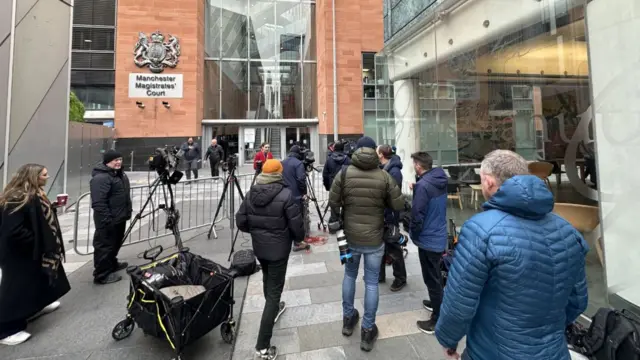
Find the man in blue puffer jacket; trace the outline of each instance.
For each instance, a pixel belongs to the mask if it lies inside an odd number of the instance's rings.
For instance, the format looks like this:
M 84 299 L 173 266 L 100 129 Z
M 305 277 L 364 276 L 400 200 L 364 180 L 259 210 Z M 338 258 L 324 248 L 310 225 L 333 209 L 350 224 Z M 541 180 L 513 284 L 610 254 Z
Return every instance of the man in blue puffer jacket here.
M 417 325 L 420 331 L 429 334 L 433 334 L 439 317 L 443 293 L 442 277 L 440 266 L 447 243 L 447 224 L 446 217 L 448 177 L 442 168 L 432 168 L 433 162 L 432 158 L 427 152 L 418 152 L 411 155 L 418 180 L 413 187 L 412 216 L 410 227 L 410 237 L 419 249 L 418 253 L 423 277 L 429 296 L 429 300 L 423 300 L 423 306 L 432 313 L 430 319 L 426 321 L 418 321 Z
M 586 309 L 588 297 L 585 270 L 585 257 L 588 247 L 581 235 L 567 221 L 552 213 L 554 202 L 553 195 L 541 179 L 528 174 L 527 162 L 519 155 L 507 150 L 496 150 L 487 155 L 481 164 L 481 177 L 483 194 L 488 201 L 482 206 L 485 211 L 472 217 L 463 226 L 456 249 L 436 330 L 436 337 L 451 358 L 457 357 L 456 346 L 466 334 L 466 349 L 462 357 L 466 360 L 498 360 L 515 359 L 538 360 L 570 360 L 564 332 L 566 326 L 574 321 Z

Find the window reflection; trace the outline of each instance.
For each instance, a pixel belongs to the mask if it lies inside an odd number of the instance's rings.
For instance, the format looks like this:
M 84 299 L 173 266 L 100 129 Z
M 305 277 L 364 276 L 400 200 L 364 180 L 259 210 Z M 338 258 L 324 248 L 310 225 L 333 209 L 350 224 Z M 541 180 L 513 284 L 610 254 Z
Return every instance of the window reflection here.
M 248 81 L 247 76 L 247 61 L 222 61 L 220 74 L 221 78 L 221 95 L 222 99 L 221 114 L 221 119 L 244 119 L 246 116 L 247 101 L 249 96 L 247 86 Z
M 250 45 L 249 50 L 251 59 L 276 60 L 276 47 L 278 40 L 279 28 L 275 21 L 275 2 L 268 0 L 249 0 L 249 15 L 250 19 L 249 26 Z

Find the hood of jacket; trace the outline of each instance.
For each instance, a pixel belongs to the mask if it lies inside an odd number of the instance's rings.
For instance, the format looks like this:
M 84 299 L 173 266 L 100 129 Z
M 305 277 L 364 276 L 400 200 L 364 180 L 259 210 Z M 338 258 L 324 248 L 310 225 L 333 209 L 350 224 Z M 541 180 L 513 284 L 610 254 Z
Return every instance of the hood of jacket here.
M 256 178 L 256 184 L 251 188 L 249 197 L 251 204 L 257 207 L 264 207 L 271 203 L 273 200 L 281 191 L 285 186 L 283 182 L 282 174 L 278 173 L 272 173 L 268 174 L 262 173 Z
M 346 161 L 348 157 L 347 156 L 347 155 L 342 152 L 332 152 L 329 156 L 329 158 L 339 165 L 343 165 Z
M 302 155 L 301 153 L 293 152 L 289 152 L 287 156 L 287 157 L 291 157 L 295 158 L 299 160 L 302 160 Z
M 424 179 L 428 183 L 438 189 L 443 189 L 447 187 L 448 182 L 448 178 L 446 174 L 442 168 L 436 167 L 427 172 L 422 175 L 421 180 Z
M 552 211 L 554 206 L 554 200 L 553 195 L 543 180 L 533 175 L 519 175 L 511 178 L 504 182 L 497 191 L 483 206 L 484 210 L 495 209 L 503 211 L 518 217 L 535 220 L 543 217 Z
M 393 155 L 386 164 L 382 167 L 385 171 L 389 172 L 390 170 L 394 168 L 398 168 L 400 171 L 403 167 L 403 165 L 401 160 L 399 156 L 397 155 Z
M 98 174 L 102 173 L 106 173 L 112 176 L 116 176 L 120 170 L 117 170 L 110 168 L 104 164 L 100 163 L 96 165 L 92 171 L 92 177 L 96 176 Z
M 353 165 L 362 170 L 371 170 L 379 167 L 380 163 L 378 156 L 375 150 L 370 148 L 363 147 L 356 150 L 353 154 L 351 159 Z

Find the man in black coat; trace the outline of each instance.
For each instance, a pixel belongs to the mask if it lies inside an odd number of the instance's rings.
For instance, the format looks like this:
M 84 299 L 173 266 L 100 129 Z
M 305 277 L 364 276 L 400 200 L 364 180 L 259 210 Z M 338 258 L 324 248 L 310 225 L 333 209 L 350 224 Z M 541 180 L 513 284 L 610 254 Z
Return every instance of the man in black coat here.
M 304 238 L 304 230 L 303 221 L 298 202 L 294 197 L 291 190 L 285 186 L 282 175 L 283 169 L 282 164 L 277 160 L 269 159 L 263 165 L 261 174 L 257 177 L 256 182 L 243 201 L 236 215 L 236 224 L 241 231 L 250 233 L 254 252 L 262 268 L 263 276 L 265 303 L 256 345 L 257 359 L 274 360 L 277 356 L 277 348 L 270 343 L 275 323 L 286 308 L 285 303 L 280 301 L 285 282 L 287 265 L 292 243 L 301 243 Z
M 181 149 L 184 153 L 185 172 L 186 174 L 187 180 L 191 180 L 191 174 L 193 171 L 194 178 L 198 180 L 198 167 L 201 160 L 201 154 L 200 145 L 197 143 L 190 137 L 181 147 Z
M 95 167 L 93 171 L 90 186 L 94 222 L 96 228 L 93 241 L 94 251 L 94 284 L 106 284 L 119 281 L 123 278 L 114 272 L 124 269 L 129 265 L 125 262 L 118 262 L 117 256 L 122 244 L 126 228 L 126 222 L 131 219 L 132 211 L 132 204 L 130 194 L 130 184 L 128 178 L 122 170 L 122 155 L 114 150 L 109 150 L 103 154 L 103 162 Z
M 341 170 L 343 166 L 347 166 L 351 164 L 351 160 L 344 152 L 344 143 L 340 141 L 335 143 L 333 148 L 333 152 L 328 155 L 327 160 L 323 168 L 323 184 L 326 190 L 330 191 L 333 181 L 337 173 Z M 333 222 L 337 220 L 337 216 L 331 208 L 330 211 L 330 218 L 329 222 Z
M 209 160 L 210 165 L 211 169 L 211 176 L 214 177 L 219 176 L 219 165 L 220 161 L 224 158 L 224 151 L 222 146 L 218 145 L 217 140 L 215 138 L 211 140 L 211 145 L 209 146 L 205 155 L 205 160 Z

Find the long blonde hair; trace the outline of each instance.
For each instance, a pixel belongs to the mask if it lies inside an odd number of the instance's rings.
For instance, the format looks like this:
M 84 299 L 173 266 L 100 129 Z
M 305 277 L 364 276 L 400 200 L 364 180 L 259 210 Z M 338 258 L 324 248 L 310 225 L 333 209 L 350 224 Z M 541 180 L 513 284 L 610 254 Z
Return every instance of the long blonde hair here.
M 17 205 L 12 212 L 17 211 L 23 207 L 35 196 L 42 190 L 39 179 L 42 172 L 45 168 L 44 166 L 37 164 L 25 164 L 19 168 L 15 175 L 11 179 L 0 196 L 0 207 L 5 207 L 10 204 L 17 204 Z

